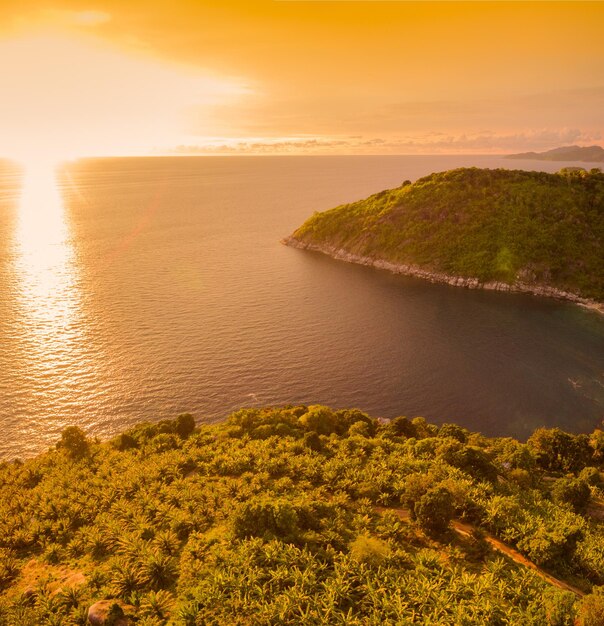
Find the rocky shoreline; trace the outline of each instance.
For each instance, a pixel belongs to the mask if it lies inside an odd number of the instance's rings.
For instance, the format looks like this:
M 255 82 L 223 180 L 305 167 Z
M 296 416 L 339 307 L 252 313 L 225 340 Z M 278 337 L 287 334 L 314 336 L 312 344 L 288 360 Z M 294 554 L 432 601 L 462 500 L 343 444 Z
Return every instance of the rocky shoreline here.
M 292 236 L 289 236 L 282 240 L 282 244 L 295 248 L 320 252 L 335 259 L 357 264 L 364 265 L 386 270 L 396 274 L 401 274 L 421 278 L 434 283 L 442 283 L 470 289 L 480 289 L 509 292 L 523 293 L 569 301 L 604 315 L 604 303 L 582 297 L 576 294 L 545 285 L 522 282 L 518 281 L 512 284 L 497 281 L 481 282 L 475 278 L 466 278 L 428 270 L 416 265 L 408 264 L 399 264 L 367 256 L 358 255 L 341 248 L 302 241 Z

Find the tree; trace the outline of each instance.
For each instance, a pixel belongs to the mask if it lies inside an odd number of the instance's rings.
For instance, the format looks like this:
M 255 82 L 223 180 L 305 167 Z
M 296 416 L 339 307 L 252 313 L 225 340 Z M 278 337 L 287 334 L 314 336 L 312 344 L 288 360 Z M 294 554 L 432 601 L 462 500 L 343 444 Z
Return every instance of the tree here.
M 71 458 L 81 458 L 87 455 L 89 451 L 89 442 L 84 432 L 78 426 L 71 426 L 64 429 L 61 434 L 61 439 L 56 445 L 57 449 L 64 449 Z
M 538 464 L 545 470 L 552 471 L 574 472 L 580 470 L 591 462 L 593 451 L 589 444 L 589 437 L 585 435 L 573 435 L 562 431 L 558 428 L 550 429 L 538 428 L 528 440 L 527 444 L 535 453 Z
M 468 431 L 457 425 L 456 424 L 444 423 L 440 428 L 438 432 L 438 436 L 443 438 L 447 437 L 452 438 L 462 443 L 467 443 L 467 435 Z
M 314 451 L 319 452 L 323 449 L 323 445 L 319 435 L 314 431 L 309 431 L 304 434 L 303 441 L 304 445 Z
M 593 458 L 596 463 L 604 463 L 604 431 L 600 429 L 596 429 L 592 434 L 589 441 L 590 446 L 593 451 Z
M 417 437 L 418 433 L 417 427 L 405 416 L 401 416 L 393 419 L 383 426 L 382 431 L 386 438 L 399 437 L 411 438 L 412 437 Z
M 561 504 L 570 504 L 575 512 L 580 513 L 585 512 L 590 499 L 591 492 L 589 486 L 584 480 L 572 477 L 564 477 L 556 480 L 552 488 L 552 497 L 555 502 Z
M 597 468 L 593 467 L 585 467 L 579 474 L 579 478 L 584 481 L 589 485 L 594 486 L 600 488 L 604 485 L 604 481 L 602 480 L 602 476 L 600 472 Z
M 193 417 L 190 413 L 184 413 L 179 415 L 176 419 L 176 431 L 180 437 L 184 439 L 188 437 L 191 433 L 192 434 L 195 428 L 195 421 Z
M 347 430 L 348 426 L 343 420 L 339 420 L 337 415 L 333 411 L 327 407 L 317 405 L 313 405 L 309 407 L 307 412 L 299 418 L 300 425 L 307 431 L 314 431 L 321 435 L 328 435 L 334 432 L 341 434 Z
M 416 503 L 414 509 L 416 519 L 421 528 L 427 533 L 436 535 L 444 533 L 448 529 L 450 522 L 453 518 L 454 510 L 453 498 L 451 494 L 446 488 L 438 486 L 430 490 L 419 499 Z

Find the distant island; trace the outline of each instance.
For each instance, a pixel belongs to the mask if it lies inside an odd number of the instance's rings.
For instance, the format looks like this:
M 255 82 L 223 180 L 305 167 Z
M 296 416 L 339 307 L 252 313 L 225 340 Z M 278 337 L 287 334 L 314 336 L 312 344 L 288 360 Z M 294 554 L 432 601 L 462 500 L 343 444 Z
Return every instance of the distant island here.
M 556 174 L 520 170 L 461 168 L 422 177 L 413 184 L 406 180 L 400 187 L 380 192 L 362 200 L 313 215 L 283 242 L 289 246 L 322 252 L 335 258 L 463 287 L 523 292 L 569 300 L 604 311 L 604 175 L 599 170 L 585 171 L 567 167 Z
M 513 159 L 526 159 L 535 160 L 558 161 L 599 162 L 604 162 L 604 150 L 601 146 L 595 145 L 587 147 L 582 147 L 574 145 L 572 146 L 561 147 L 539 153 L 535 152 L 530 152 L 507 155 L 506 158 Z
M 0 623 L 4 625 L 222 626 L 418 624 L 440 626 L 468 624 L 599 625 L 604 614 L 604 431 L 576 435 L 540 427 L 525 443 L 509 438 L 488 438 L 453 424 L 432 425 L 421 417 L 378 420 L 357 409 L 334 410 L 318 405 L 239 409 L 220 425 L 197 425 L 189 413 L 170 420 L 140 424 L 102 444 L 75 426 L 65 428 L 55 448 L 31 460 L 0 463 Z

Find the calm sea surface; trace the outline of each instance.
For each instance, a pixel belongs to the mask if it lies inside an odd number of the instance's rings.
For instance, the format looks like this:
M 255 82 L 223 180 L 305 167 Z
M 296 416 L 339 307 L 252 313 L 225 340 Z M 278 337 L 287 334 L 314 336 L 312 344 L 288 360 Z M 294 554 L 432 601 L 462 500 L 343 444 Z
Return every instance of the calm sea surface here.
M 434 422 L 454 421 L 487 434 L 525 436 L 538 425 L 557 426 L 574 431 L 591 431 L 604 417 L 604 318 L 571 305 L 529 296 L 467 291 L 331 260 L 325 256 L 284 247 L 279 242 L 311 214 L 426 174 L 463 165 L 558 170 L 564 163 L 512 162 L 493 157 L 269 157 L 92 159 L 69 164 L 56 176 L 42 169 L 20 173 L 3 164 L 0 172 L 0 458 L 25 457 L 53 445 L 65 425 L 77 424 L 93 435 L 107 437 L 138 421 L 173 417 L 189 410 L 200 420 L 219 420 L 240 406 L 311 403 L 360 408 L 375 416 L 421 415 Z

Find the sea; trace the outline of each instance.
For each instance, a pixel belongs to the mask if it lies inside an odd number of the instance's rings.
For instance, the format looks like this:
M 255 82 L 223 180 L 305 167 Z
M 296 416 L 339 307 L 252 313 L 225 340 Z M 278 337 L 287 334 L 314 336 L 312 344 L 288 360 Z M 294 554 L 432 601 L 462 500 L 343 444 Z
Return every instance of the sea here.
M 3 161 L 0 169 L 0 460 L 27 458 L 54 445 L 67 425 L 78 425 L 91 437 L 106 439 L 139 422 L 166 419 L 190 411 L 199 423 L 219 422 L 241 407 L 324 404 L 335 408 L 356 407 L 375 417 L 421 416 L 434 423 L 454 422 L 486 435 L 525 438 L 537 427 L 559 427 L 572 432 L 592 432 L 604 419 L 604 316 L 572 304 L 528 295 L 466 290 L 334 260 L 320 254 L 289 248 L 280 242 L 310 215 L 433 172 L 464 166 L 554 171 L 575 164 L 508 160 L 498 156 L 317 156 L 96 158 L 22 169 Z

